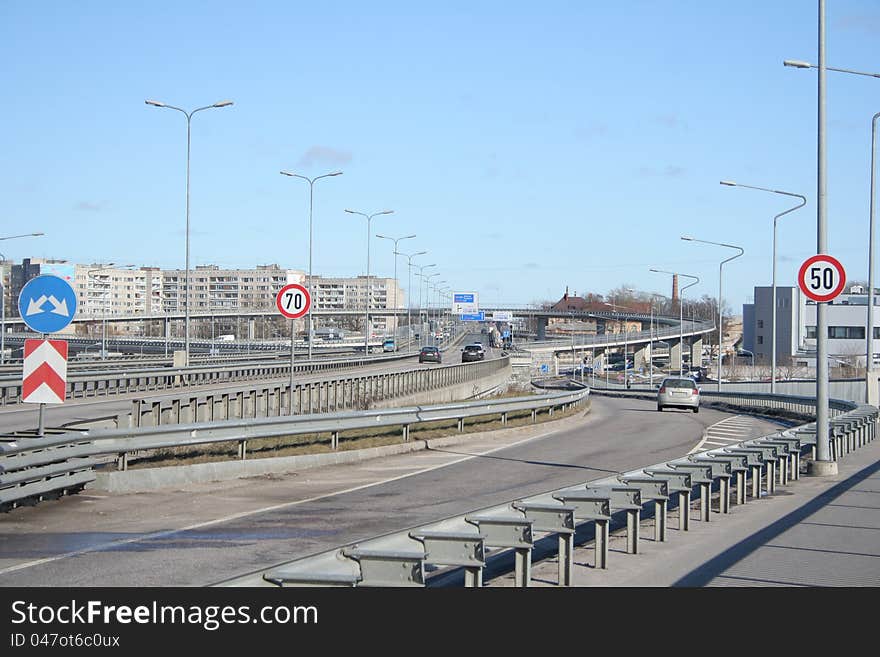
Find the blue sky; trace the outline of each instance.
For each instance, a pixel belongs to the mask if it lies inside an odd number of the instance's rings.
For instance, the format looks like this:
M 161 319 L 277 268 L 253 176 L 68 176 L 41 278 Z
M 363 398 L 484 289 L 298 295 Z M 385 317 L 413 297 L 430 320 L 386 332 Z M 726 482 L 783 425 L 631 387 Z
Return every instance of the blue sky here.
M 732 250 L 680 241 L 681 235 L 742 246 L 746 255 L 724 266 L 724 299 L 738 311 L 757 285 L 770 283 L 772 216 L 793 205 L 788 197 L 718 185 L 721 179 L 804 194 L 809 204 L 779 221 L 778 285 L 794 284 L 798 265 L 816 251 L 817 71 L 783 67 L 785 58 L 818 62 L 816 1 L 670 2 L 331 2 L 48 2 L 1 0 L 0 57 L 5 100 L 0 107 L 0 236 L 43 230 L 47 236 L 0 243 L 5 255 L 175 267 L 184 266 L 186 120 L 181 113 L 144 105 L 147 98 L 190 109 L 231 98 L 234 106 L 200 112 L 192 119 L 191 264 L 308 266 L 308 183 L 279 175 L 282 169 L 314 177 L 340 168 L 345 174 L 315 183 L 313 268 L 316 274 L 350 276 L 366 271 L 366 220 L 343 210 L 396 212 L 372 220 L 373 234 L 418 236 L 399 245 L 408 252 L 429 251 L 413 262 L 428 264 L 455 290 L 478 290 L 484 305 L 555 300 L 565 291 L 605 293 L 622 285 L 669 294 L 669 277 L 647 271 L 653 266 L 701 277 L 688 294 L 717 296 L 719 264 Z M 827 72 L 828 250 L 842 261 L 850 277 L 866 279 L 871 116 L 880 109 L 880 79 Z M 880 7 L 875 0 L 839 0 L 826 7 L 826 65 L 880 73 Z M 394 268 L 391 242 L 372 238 L 371 274 L 391 276 Z M 398 275 L 407 286 L 405 259 L 399 259 Z

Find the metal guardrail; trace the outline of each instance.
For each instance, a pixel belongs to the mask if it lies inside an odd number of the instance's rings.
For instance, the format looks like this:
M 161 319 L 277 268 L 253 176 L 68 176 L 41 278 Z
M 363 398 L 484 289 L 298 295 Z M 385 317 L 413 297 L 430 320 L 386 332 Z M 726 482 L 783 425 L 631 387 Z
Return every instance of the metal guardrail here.
M 214 383 L 254 380 L 266 378 L 281 378 L 290 374 L 290 362 L 281 360 L 266 361 L 250 361 L 242 363 L 210 365 L 199 365 L 177 368 L 164 367 L 121 369 L 114 371 L 69 371 L 67 379 L 67 399 L 87 398 L 128 393 L 179 388 Z M 396 353 L 387 355 L 341 359 L 302 361 L 294 363 L 294 373 L 307 373 L 359 367 L 379 363 L 411 358 L 413 354 Z M 20 375 L 0 377 L 0 405 L 8 405 L 21 402 L 22 382 Z
M 290 375 L 290 361 L 279 359 L 267 361 L 263 359 L 236 363 L 204 364 L 178 368 L 164 367 L 127 368 L 114 371 L 101 370 L 89 371 L 68 371 L 66 391 L 66 399 L 87 398 L 128 393 L 170 389 L 215 383 L 280 378 Z M 294 361 L 294 373 L 310 373 L 358 367 L 415 357 L 416 353 L 399 352 L 346 358 Z M 0 406 L 20 403 L 22 392 L 21 373 L 14 375 L 0 375 Z M 440 349 L 449 349 L 460 341 L 464 334 L 458 334 Z
M 186 423 L 283 416 L 368 409 L 375 403 L 479 380 L 503 371 L 510 365 L 509 356 L 464 364 L 434 365 L 405 371 L 347 376 L 295 384 L 292 397 L 289 383 L 262 384 L 248 388 L 184 393 L 180 395 L 132 399 L 130 412 L 69 422 L 60 427 L 70 430 L 107 427 L 111 425 L 116 428 L 174 425 Z
M 749 499 L 747 483 L 751 475 L 751 500 L 760 499 L 762 483 L 768 493 L 799 478 L 801 451 L 815 444 L 815 423 L 656 464 L 580 485 L 547 492 L 337 548 L 278 565 L 266 570 L 226 580 L 214 586 L 296 586 L 337 585 L 374 587 L 389 586 L 426 586 L 428 568 L 454 566 L 434 577 L 449 579 L 462 568 L 465 586 L 481 586 L 490 548 L 498 550 L 493 555 L 514 551 L 516 585 L 529 586 L 532 554 L 538 534 L 558 538 L 558 584 L 572 585 L 574 534 L 579 525 L 593 523 L 595 567 L 607 569 L 609 533 L 612 521 L 625 519 L 628 553 L 638 553 L 640 516 L 645 504 L 653 504 L 655 540 L 665 541 L 669 505 L 678 494 L 679 529 L 688 531 L 690 519 L 690 497 L 695 488 L 699 489 L 701 522 L 710 521 L 712 488 L 719 489 L 718 510 L 722 515 L 730 512 L 731 482 L 735 482 L 736 504 L 745 504 Z M 850 402 L 834 402 L 848 408 L 831 421 L 832 455 L 835 460 L 874 439 L 879 409 Z M 784 404 L 794 400 L 778 400 Z
M 700 395 L 701 403 L 716 404 L 724 404 L 740 408 L 747 408 L 766 412 L 770 410 L 805 416 L 815 416 L 816 397 L 780 394 L 760 393 L 707 391 L 701 390 Z M 592 386 L 591 390 L 597 395 L 637 398 L 655 400 L 657 396 L 657 391 L 649 389 L 603 388 Z M 834 417 L 852 409 L 854 402 L 836 399 L 829 399 L 829 416 Z
M 567 339 L 546 340 L 527 343 L 525 348 L 530 347 L 540 349 L 552 348 L 562 351 L 573 348 L 577 349 L 585 347 L 594 348 L 619 345 L 626 343 L 632 344 L 649 341 L 658 342 L 670 338 L 678 338 L 682 333 L 677 326 L 668 328 L 625 333 L 606 333 L 602 335 L 588 336 L 576 333 Z M 689 326 L 690 322 L 685 322 L 684 336 L 706 333 L 716 329 L 713 322 L 698 320 Z
M 24 499 L 79 489 L 96 477 L 91 468 L 113 456 L 119 470 L 127 470 L 129 455 L 158 449 L 222 443 L 237 443 L 239 459 L 247 459 L 248 440 L 317 433 L 330 433 L 332 449 L 338 448 L 340 432 L 353 429 L 400 426 L 404 441 L 410 440 L 410 427 L 439 420 L 458 420 L 458 431 L 464 431 L 464 419 L 497 414 L 506 425 L 509 413 L 530 410 L 534 422 L 537 412 L 582 403 L 590 392 L 585 388 L 577 391 L 552 393 L 540 396 L 351 412 L 327 413 L 289 417 L 190 423 L 180 425 L 123 429 L 96 429 L 66 432 L 39 438 L 12 436 L 0 438 L 0 506 L 13 506 Z

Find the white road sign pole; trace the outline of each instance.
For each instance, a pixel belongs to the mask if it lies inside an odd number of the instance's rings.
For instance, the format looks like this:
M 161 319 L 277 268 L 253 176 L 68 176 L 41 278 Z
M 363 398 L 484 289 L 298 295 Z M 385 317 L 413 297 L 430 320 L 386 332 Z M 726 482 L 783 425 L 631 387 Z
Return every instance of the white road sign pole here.
M 300 284 L 289 284 L 280 289 L 276 296 L 276 307 L 281 314 L 291 320 L 290 325 L 290 371 L 288 405 L 288 415 L 293 415 L 294 377 L 295 339 L 295 331 L 294 320 L 310 312 L 311 304 L 311 297 L 309 291 Z

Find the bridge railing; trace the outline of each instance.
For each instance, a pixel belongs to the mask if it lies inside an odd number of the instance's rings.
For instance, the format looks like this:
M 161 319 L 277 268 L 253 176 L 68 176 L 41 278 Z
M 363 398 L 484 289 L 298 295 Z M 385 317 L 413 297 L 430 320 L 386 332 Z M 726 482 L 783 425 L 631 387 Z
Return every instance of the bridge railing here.
M 427 572 L 437 571 L 429 584 L 462 583 L 466 586 L 482 586 L 485 571 L 491 572 L 492 561 L 513 553 L 515 584 L 524 587 L 530 585 L 532 560 L 539 538 L 556 538 L 559 585 L 572 585 L 574 537 L 579 526 L 593 525 L 595 568 L 609 568 L 609 530 L 615 526 L 626 527 L 627 554 L 639 553 L 640 517 L 643 511 L 654 516 L 654 540 L 665 541 L 668 511 L 678 497 L 679 530 L 689 530 L 691 497 L 696 489 L 700 502 L 700 521 L 709 522 L 713 489 L 718 489 L 718 512 L 730 513 L 731 483 L 735 482 L 736 504 L 745 504 L 748 498 L 747 482 L 751 475 L 751 500 L 760 500 L 762 484 L 769 492 L 798 480 L 802 450 L 815 446 L 815 422 L 600 479 L 482 508 L 434 522 L 327 550 L 263 570 L 222 580 L 215 586 L 268 586 L 337 585 L 377 587 L 386 586 L 427 586 Z M 833 404 L 840 413 L 831 420 L 832 457 L 837 460 L 874 439 L 879 409 L 837 399 Z M 798 413 L 811 406 L 808 399 L 749 399 L 747 395 L 721 395 L 726 403 L 779 404 Z M 553 558 L 552 547 L 544 553 Z
M 522 397 L 360 411 L 317 413 L 310 415 L 259 418 L 124 429 L 94 429 L 56 433 L 39 438 L 24 436 L 0 436 L 0 506 L 13 506 L 25 499 L 76 491 L 95 478 L 93 467 L 115 460 L 117 469 L 128 470 L 130 455 L 144 457 L 156 450 L 230 443 L 237 445 L 239 459 L 247 459 L 248 441 L 308 434 L 330 434 L 330 448 L 338 450 L 340 433 L 344 431 L 380 427 L 399 427 L 404 442 L 409 441 L 411 427 L 441 420 L 457 420 L 458 431 L 463 431 L 465 419 L 498 414 L 502 424 L 506 424 L 510 413 L 530 411 L 534 422 L 539 411 L 564 408 L 585 402 L 589 392 L 583 389 Z M 441 374 L 433 369 L 430 374 Z

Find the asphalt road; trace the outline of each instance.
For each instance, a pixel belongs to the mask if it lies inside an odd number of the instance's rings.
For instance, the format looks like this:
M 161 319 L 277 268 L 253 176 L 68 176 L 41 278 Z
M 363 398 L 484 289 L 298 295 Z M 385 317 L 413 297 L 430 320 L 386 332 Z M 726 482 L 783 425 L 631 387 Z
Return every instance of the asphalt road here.
M 674 410 L 657 414 L 654 402 L 595 397 L 592 412 L 541 425 L 516 428 L 469 438 L 456 446 L 345 465 L 143 494 L 111 495 L 87 490 L 74 496 L 14 510 L 0 517 L 0 586 L 202 586 L 263 569 L 288 560 L 526 496 L 600 478 L 685 455 L 701 441 L 705 427 L 730 416 L 704 407 L 699 414 Z M 755 420 L 767 433 L 773 430 L 770 422 Z

